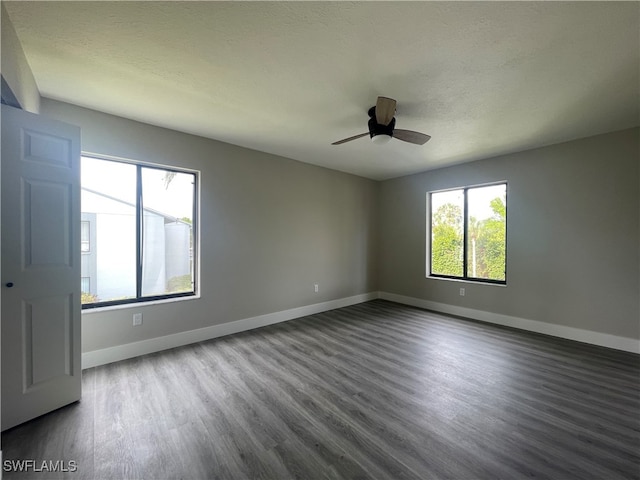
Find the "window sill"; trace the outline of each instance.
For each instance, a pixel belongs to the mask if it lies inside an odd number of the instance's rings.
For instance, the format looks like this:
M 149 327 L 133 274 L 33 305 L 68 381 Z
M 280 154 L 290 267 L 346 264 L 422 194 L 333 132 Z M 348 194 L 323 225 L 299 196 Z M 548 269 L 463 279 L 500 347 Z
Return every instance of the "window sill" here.
M 490 281 L 486 281 L 467 279 L 457 278 L 443 277 L 430 275 L 426 275 L 426 279 L 433 280 L 438 280 L 469 284 L 480 285 L 484 285 L 501 287 L 505 287 L 508 285 L 505 283 L 498 283 Z
M 82 310 L 82 316 L 96 313 L 100 313 L 119 310 L 132 309 L 139 309 L 145 307 L 170 303 L 189 301 L 200 299 L 200 294 L 173 298 L 145 301 L 117 305 L 113 305 Z

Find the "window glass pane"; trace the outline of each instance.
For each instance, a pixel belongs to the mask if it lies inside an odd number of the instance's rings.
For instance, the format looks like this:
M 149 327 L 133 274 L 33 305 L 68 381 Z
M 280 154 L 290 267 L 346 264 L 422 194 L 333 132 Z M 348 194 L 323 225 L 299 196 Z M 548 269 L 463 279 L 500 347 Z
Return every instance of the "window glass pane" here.
M 467 192 L 467 213 L 468 225 L 467 248 L 467 277 L 495 280 L 505 280 L 506 226 L 506 184 L 470 188 Z
M 90 223 L 87 221 L 81 221 L 81 252 L 86 253 L 90 251 Z
M 454 190 L 451 191 L 431 193 L 431 273 L 440 275 L 463 276 L 463 228 L 464 190 Z
M 136 169 L 135 165 L 83 157 L 81 165 L 82 174 L 81 187 L 81 212 L 94 220 L 91 228 L 94 233 L 90 251 L 83 256 L 81 276 L 88 279 L 88 283 L 91 287 L 91 299 L 83 295 L 83 303 L 91 303 L 134 298 L 136 294 L 136 211 L 135 207 L 136 187 Z
M 193 291 L 193 238 L 194 188 L 195 176 L 192 174 L 161 169 L 142 167 L 143 232 L 142 296 L 150 296 Z

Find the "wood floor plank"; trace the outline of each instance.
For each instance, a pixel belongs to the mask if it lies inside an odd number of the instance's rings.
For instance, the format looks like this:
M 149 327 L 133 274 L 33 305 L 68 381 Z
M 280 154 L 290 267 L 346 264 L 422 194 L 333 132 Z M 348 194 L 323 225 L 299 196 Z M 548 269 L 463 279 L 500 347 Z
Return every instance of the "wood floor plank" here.
M 4 472 L 4 478 L 149 479 L 525 479 L 640 479 L 640 356 L 376 300 L 226 337 L 83 371 L 83 400 L 2 433 L 3 459 L 72 460 L 78 464 L 77 472 Z

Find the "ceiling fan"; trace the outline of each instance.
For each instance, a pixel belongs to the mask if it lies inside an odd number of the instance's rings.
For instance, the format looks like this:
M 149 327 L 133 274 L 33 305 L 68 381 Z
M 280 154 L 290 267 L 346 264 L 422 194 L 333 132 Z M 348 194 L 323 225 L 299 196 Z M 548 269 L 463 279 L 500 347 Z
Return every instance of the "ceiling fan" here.
M 385 97 L 378 97 L 376 105 L 369 109 L 368 114 L 370 118 L 368 122 L 369 132 L 360 134 L 334 142 L 332 145 L 339 145 L 369 135 L 374 143 L 384 144 L 390 141 L 392 137 L 410 143 L 420 145 L 424 145 L 431 137 L 425 134 L 411 130 L 395 129 L 395 124 L 396 120 L 394 116 L 396 111 L 396 100 Z

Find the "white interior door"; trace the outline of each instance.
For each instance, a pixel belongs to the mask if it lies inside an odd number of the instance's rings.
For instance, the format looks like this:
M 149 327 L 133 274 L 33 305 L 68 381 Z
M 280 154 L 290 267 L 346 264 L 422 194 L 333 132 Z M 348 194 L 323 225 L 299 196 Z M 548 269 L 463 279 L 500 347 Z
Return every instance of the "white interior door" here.
M 1 430 L 9 428 L 80 399 L 81 393 L 81 348 L 80 247 L 80 128 L 2 105 L 1 190 L 1 274 L 1 332 L 2 352 L 1 365 L 2 381 Z

